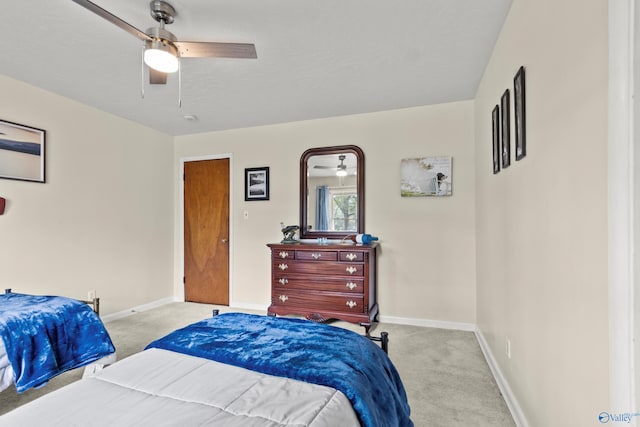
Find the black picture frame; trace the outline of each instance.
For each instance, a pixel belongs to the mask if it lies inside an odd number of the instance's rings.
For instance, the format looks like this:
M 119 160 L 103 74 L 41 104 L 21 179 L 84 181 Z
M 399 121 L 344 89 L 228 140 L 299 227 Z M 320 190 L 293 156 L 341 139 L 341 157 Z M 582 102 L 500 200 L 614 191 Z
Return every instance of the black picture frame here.
M 525 74 L 525 70 L 524 66 L 521 66 L 514 77 L 514 105 L 515 127 L 515 157 L 516 161 L 520 160 L 526 156 L 526 105 Z
M 245 201 L 256 201 L 269 200 L 269 167 L 259 167 L 255 168 L 245 168 Z
M 495 105 L 495 106 L 492 112 L 492 133 L 493 155 L 493 174 L 496 174 L 500 172 L 500 119 L 499 105 Z
M 40 129 L 8 121 L 0 120 L 0 178 L 41 183 L 45 183 L 45 146 L 46 134 L 45 130 Z
M 501 159 L 502 169 L 509 167 L 511 162 L 510 128 L 510 94 L 509 89 L 506 89 L 501 98 Z

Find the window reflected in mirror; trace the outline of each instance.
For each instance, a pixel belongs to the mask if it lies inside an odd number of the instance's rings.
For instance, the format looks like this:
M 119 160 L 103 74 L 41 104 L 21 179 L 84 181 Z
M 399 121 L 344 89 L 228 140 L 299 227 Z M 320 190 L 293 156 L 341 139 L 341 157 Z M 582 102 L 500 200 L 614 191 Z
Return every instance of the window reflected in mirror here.
M 347 235 L 359 233 L 361 229 L 362 217 L 363 178 L 358 175 L 363 173 L 363 156 L 360 149 L 354 146 L 330 147 L 307 150 L 301 158 L 301 173 L 301 201 L 302 237 L 330 237 L 341 238 Z

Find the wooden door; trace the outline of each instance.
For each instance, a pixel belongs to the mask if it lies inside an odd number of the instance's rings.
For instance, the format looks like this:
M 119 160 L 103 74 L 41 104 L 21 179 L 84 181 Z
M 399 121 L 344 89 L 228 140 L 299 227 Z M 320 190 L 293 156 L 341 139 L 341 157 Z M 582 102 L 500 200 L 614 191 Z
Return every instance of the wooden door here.
M 223 305 L 229 305 L 229 158 L 188 162 L 184 162 L 184 263 L 185 275 L 184 279 L 185 301 Z

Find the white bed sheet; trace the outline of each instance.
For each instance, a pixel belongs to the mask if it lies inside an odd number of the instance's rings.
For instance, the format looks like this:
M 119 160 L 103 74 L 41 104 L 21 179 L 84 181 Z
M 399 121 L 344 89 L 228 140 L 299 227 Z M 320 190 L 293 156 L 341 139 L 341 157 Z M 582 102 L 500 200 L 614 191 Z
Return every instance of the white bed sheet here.
M 158 349 L 149 349 L 122 360 L 90 377 L 85 378 L 18 408 L 0 417 L 0 426 L 46 425 L 51 426 L 120 426 L 178 426 L 273 427 L 277 426 L 346 427 L 360 425 L 349 401 L 342 393 L 332 388 L 266 375 L 200 358 Z
M 14 380 L 13 370 L 10 364 L 3 340 L 0 338 L 0 391 L 4 390 L 12 384 Z

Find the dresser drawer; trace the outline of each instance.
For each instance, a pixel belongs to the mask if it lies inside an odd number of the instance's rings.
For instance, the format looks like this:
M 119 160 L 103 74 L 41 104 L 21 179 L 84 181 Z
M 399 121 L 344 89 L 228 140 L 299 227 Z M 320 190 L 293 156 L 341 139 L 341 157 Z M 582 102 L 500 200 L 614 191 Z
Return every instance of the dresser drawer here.
M 362 296 L 333 294 L 313 293 L 294 291 L 284 291 L 280 292 L 275 289 L 272 294 L 272 304 L 281 306 L 308 307 L 312 306 L 314 309 L 321 310 L 339 311 L 349 313 L 364 313 L 364 300 Z
M 278 250 L 273 250 L 272 253 L 272 257 L 274 260 L 279 259 L 286 259 L 293 260 L 295 257 L 295 251 L 286 249 L 280 249 Z
M 364 290 L 364 279 L 355 277 L 344 278 L 312 277 L 301 275 L 290 275 L 284 274 L 274 274 L 272 289 L 283 292 L 289 289 L 319 292 L 317 291 L 342 292 L 358 294 L 363 294 Z
M 339 261 L 354 262 L 364 262 L 366 257 L 366 254 L 362 252 L 356 251 L 341 251 L 343 252 L 339 252 Z
M 295 258 L 298 260 L 323 261 L 336 261 L 338 258 L 337 252 L 331 251 L 295 251 Z
M 272 267 L 273 273 L 303 274 L 332 276 L 354 276 L 352 277 L 364 276 L 364 265 L 355 263 L 327 262 L 304 261 L 274 260 Z

